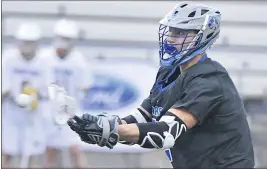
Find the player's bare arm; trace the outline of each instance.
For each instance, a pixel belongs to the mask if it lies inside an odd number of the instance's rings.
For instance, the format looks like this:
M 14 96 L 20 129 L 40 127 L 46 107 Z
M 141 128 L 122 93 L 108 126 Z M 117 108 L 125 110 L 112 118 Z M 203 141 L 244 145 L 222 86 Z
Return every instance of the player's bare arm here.
M 139 129 L 137 124 L 123 124 L 119 126 L 119 128 L 118 132 L 121 140 L 125 140 L 125 141 L 134 143 L 138 143 L 138 142 L 140 135 Z M 173 108 L 169 110 L 169 112 L 181 119 L 184 122 L 188 129 L 189 129 L 196 125 L 197 124 L 197 120 L 191 113 L 181 109 L 175 109 Z M 158 124 L 160 127 L 159 123 L 154 123 L 153 125 L 157 126 Z M 149 126 L 150 126 L 150 124 L 146 125 Z M 145 124 L 144 125 L 146 128 Z
M 172 113 L 181 119 L 186 125 L 188 129 L 192 128 L 193 127 L 197 124 L 198 121 L 197 121 L 196 117 L 189 112 L 183 109 L 176 108 L 172 108 L 168 111 L 171 113 Z
M 137 125 L 135 124 L 123 124 L 119 126 L 118 134 L 119 134 L 121 140 L 122 140 L 136 144 L 137 143 L 138 143 L 140 132 L 139 134 L 139 129 Z
M 112 148 L 116 145 L 117 142 L 121 142 L 125 141 L 129 143 L 135 144 L 139 144 L 142 148 L 163 149 L 168 149 L 174 146 L 176 140 L 183 135 L 183 133 L 197 124 L 197 119 L 190 113 L 182 109 L 171 108 L 166 114 L 162 116 L 158 122 L 147 122 L 143 116 L 143 119 L 145 121 L 139 123 L 136 121 L 129 124 L 122 124 L 120 117 L 104 115 L 94 116 L 87 114 L 81 118 L 76 116 L 74 119 L 70 120 L 68 124 L 70 125 L 71 129 L 75 131 L 83 137 L 84 141 L 89 140 L 87 141 L 92 142 L 92 138 L 95 137 L 95 133 L 99 132 L 98 137 L 100 138 L 94 138 L 100 140 L 104 138 L 112 141 L 105 146 Z M 134 114 L 127 117 L 125 122 L 131 117 L 133 121 L 137 119 L 142 119 L 139 115 L 144 116 L 140 113 L 132 113 Z M 99 146 L 104 145 L 102 141 Z M 86 129 L 85 125 L 88 125 L 88 128 Z M 104 131 L 106 127 L 107 131 Z M 87 135 L 90 138 L 86 138 Z
M 151 121 L 151 115 L 146 109 L 141 106 L 139 107 L 138 107 L 136 111 L 125 117 L 121 119 L 121 123 L 119 127 L 118 133 L 120 137 L 120 143 L 125 144 L 135 144 L 138 142 L 139 136 L 139 130 L 136 124 L 134 123 L 142 123 L 146 123 L 149 121 Z

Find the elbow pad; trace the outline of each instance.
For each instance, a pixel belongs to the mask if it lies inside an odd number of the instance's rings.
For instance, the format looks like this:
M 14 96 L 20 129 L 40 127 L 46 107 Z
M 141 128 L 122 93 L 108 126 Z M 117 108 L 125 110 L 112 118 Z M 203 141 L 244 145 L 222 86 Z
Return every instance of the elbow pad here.
M 159 122 L 143 123 L 137 124 L 140 133 L 139 138 L 138 144 L 142 147 L 145 148 L 168 149 L 173 147 L 175 143 L 175 142 L 183 133 L 187 131 L 187 127 L 185 124 L 180 118 L 169 112 L 167 112 L 160 120 Z

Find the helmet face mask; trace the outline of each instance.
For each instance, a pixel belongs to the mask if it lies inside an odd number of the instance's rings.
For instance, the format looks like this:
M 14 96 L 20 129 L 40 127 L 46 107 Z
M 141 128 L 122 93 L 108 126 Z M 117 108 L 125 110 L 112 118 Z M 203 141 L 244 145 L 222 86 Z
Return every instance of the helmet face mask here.
M 59 57 L 63 58 L 68 55 L 68 53 L 72 50 L 75 45 L 78 38 L 79 33 L 79 29 L 75 22 L 68 20 L 67 20 L 64 19 L 57 22 L 54 28 L 54 34 L 55 36 L 54 45 L 56 49 L 56 51 Z
M 159 32 L 158 31 L 159 39 L 159 53 L 161 66 L 169 66 L 175 64 L 181 65 L 191 60 L 198 55 L 204 53 L 215 41 L 219 37 L 220 27 L 220 14 L 217 10 L 204 6 L 205 5 L 187 4 L 182 3 L 177 5 L 160 21 Z
M 159 37 L 160 53 L 161 60 L 165 62 L 166 61 L 167 63 L 169 59 L 172 60 L 176 59 L 175 58 L 171 59 L 171 57 L 176 56 L 184 52 L 186 52 L 194 49 L 199 44 L 200 40 L 198 33 L 200 31 L 196 30 L 185 30 L 177 28 L 165 26 L 166 25 L 161 25 L 159 33 Z
M 58 36 L 56 37 L 54 43 L 55 41 L 55 47 L 58 49 L 65 49 L 65 50 L 73 48 L 75 44 L 75 39 L 70 38 L 61 36 Z
M 33 23 L 25 23 L 20 25 L 15 35 L 16 40 L 17 38 L 18 46 L 19 50 L 23 58 L 27 59 L 28 60 L 32 59 L 35 55 L 38 48 L 38 42 L 41 37 L 41 30 L 38 25 L 37 25 Z
M 18 44 L 20 52 L 24 58 L 28 60 L 32 59 L 35 55 L 38 48 L 38 42 L 36 41 L 30 41 L 20 40 Z
M 75 39 L 61 36 L 57 36 L 54 41 L 54 45 L 56 49 L 57 55 L 62 58 L 68 55 L 68 53 L 72 50 L 75 45 L 76 41 Z

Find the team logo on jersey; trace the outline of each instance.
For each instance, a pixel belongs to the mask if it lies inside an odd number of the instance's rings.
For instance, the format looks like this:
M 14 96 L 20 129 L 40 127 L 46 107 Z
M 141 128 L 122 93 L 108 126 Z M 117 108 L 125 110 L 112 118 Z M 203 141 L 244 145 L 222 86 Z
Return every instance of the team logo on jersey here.
M 164 107 L 152 106 L 152 116 L 155 118 L 159 117 L 161 114 L 161 112 L 163 108 Z
M 92 85 L 94 86 L 88 90 L 82 102 L 84 110 L 93 111 L 104 111 L 120 109 L 133 103 L 137 100 L 138 96 L 138 91 L 136 87 L 132 84 L 121 79 L 112 76 L 106 75 L 95 75 L 95 79 L 96 83 Z

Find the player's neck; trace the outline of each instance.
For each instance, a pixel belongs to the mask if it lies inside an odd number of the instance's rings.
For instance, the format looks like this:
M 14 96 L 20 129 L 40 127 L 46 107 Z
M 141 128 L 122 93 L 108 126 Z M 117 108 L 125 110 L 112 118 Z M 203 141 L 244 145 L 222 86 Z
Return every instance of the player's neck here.
M 190 61 L 180 66 L 180 69 L 181 73 L 182 73 L 189 68 L 198 63 L 201 58 L 205 55 L 205 53 L 203 54 L 198 55 Z

